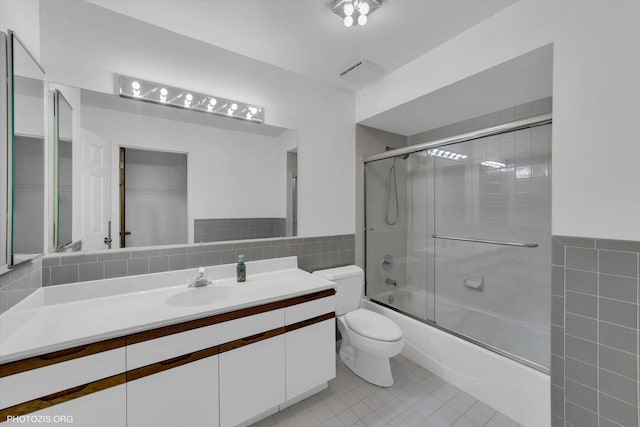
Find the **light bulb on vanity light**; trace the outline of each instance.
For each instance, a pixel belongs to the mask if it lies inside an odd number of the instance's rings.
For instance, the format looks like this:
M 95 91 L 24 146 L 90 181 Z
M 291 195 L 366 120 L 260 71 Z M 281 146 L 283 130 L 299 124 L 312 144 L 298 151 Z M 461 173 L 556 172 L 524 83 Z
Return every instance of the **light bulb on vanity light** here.
M 361 14 L 358 18 L 358 25 L 362 26 L 366 25 L 367 21 L 368 20 L 366 15 L 365 14 Z
M 214 108 L 217 103 L 217 101 L 215 98 L 211 98 L 207 106 L 207 110 L 208 112 L 212 112 Z
M 131 84 L 131 86 L 133 90 L 133 95 L 137 97 L 140 97 L 141 95 L 140 88 L 141 86 L 139 82 L 137 81 L 133 81 Z
M 191 102 L 193 99 L 193 95 L 189 93 L 187 93 L 185 97 L 184 106 L 186 107 L 190 107 Z

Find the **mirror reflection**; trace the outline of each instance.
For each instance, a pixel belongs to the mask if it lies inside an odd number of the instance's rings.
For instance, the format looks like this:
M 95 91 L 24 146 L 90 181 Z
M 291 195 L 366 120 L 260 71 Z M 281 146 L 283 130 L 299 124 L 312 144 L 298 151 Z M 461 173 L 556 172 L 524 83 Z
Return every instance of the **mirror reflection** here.
M 60 90 L 54 90 L 54 97 L 54 188 L 56 193 L 54 199 L 58 201 L 54 209 L 54 240 L 56 248 L 62 248 L 72 243 L 73 199 L 72 160 L 72 107 Z
M 297 134 L 294 130 L 214 116 L 204 113 L 151 104 L 107 94 L 55 85 L 66 93 L 79 93 L 77 105 L 72 104 L 75 129 L 80 129 L 80 138 L 73 138 L 73 144 L 79 144 L 78 159 L 67 160 L 74 170 L 69 173 L 60 149 L 58 161 L 60 174 L 59 199 L 60 244 L 81 241 L 82 250 L 93 250 L 292 236 L 297 232 L 296 188 L 297 170 Z M 66 215 L 62 205 L 67 202 L 78 205 L 78 209 L 69 209 L 80 216 Z M 62 183 L 64 173 L 71 177 L 71 184 Z M 74 230 L 70 237 L 63 237 L 65 228 Z M 68 185 L 68 196 L 62 188 Z M 71 188 L 77 189 L 71 196 Z
M 45 124 L 44 101 L 44 72 L 15 34 L 10 34 L 11 80 L 10 100 L 12 119 L 12 130 L 8 148 L 9 189 L 8 199 L 10 204 L 8 224 L 10 230 L 8 238 L 9 265 L 16 264 L 43 252 L 44 242 L 44 146 Z

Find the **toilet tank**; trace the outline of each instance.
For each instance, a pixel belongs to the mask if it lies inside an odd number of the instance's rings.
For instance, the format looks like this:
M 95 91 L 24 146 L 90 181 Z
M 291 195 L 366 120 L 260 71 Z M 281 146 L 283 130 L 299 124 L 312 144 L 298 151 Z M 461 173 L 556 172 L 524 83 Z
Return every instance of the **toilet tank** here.
M 341 315 L 359 308 L 364 288 L 364 271 L 355 265 L 353 265 L 315 271 L 312 273 L 337 284 L 336 303 L 336 314 Z

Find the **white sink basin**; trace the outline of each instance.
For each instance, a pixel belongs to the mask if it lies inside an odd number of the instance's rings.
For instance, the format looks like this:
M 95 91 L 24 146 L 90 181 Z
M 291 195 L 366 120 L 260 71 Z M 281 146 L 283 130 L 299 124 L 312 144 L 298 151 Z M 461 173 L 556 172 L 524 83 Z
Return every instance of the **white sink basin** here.
M 170 306 L 181 307 L 189 307 L 209 305 L 218 302 L 225 300 L 238 293 L 241 290 L 233 286 L 225 286 L 207 285 L 209 286 L 197 287 L 192 287 L 171 296 L 166 299 L 166 304 Z

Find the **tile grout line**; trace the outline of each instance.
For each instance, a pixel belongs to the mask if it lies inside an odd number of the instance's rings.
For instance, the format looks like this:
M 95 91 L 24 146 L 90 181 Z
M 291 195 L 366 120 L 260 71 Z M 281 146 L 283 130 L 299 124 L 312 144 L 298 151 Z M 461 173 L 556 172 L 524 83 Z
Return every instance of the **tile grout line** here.
M 600 389 L 600 360 L 599 356 L 600 338 L 600 329 L 599 325 L 600 319 L 600 258 L 600 250 L 596 249 L 597 262 L 596 264 L 598 273 L 596 279 L 596 286 L 597 298 L 596 302 L 597 306 L 596 317 L 597 315 L 596 326 L 596 336 L 597 342 L 596 351 L 596 383 L 597 387 L 596 396 L 597 421 L 597 425 L 600 426 L 600 395 L 599 397 Z M 596 238 L 595 245 L 597 249 L 597 239 Z
M 566 388 L 566 344 L 566 317 L 567 313 L 566 308 L 567 289 L 566 284 L 566 274 L 567 270 L 566 265 L 567 247 L 563 245 L 563 264 L 564 262 L 563 271 L 563 293 L 564 297 L 563 318 L 563 324 L 564 322 L 563 331 L 563 373 L 562 371 L 563 379 L 563 388 L 562 392 L 563 404 L 563 421 L 566 426 L 567 411 Z

